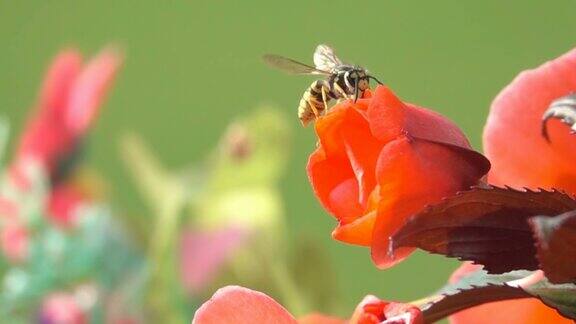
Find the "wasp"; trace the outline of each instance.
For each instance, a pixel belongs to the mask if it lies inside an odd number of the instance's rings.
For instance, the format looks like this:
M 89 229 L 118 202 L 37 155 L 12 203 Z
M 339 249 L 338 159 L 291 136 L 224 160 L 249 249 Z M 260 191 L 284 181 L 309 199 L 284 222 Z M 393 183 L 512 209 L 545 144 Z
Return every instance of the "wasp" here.
M 290 74 L 307 75 L 324 75 L 324 79 L 316 80 L 306 89 L 300 101 L 298 108 L 298 117 L 304 127 L 311 121 L 316 119 L 327 111 L 329 100 L 353 99 L 354 103 L 365 90 L 370 88 L 369 80 L 371 79 L 382 85 L 379 80 L 369 74 L 365 68 L 358 66 L 344 63 L 340 60 L 331 47 L 323 44 L 317 46 L 313 56 L 314 67 L 283 56 L 271 54 L 267 54 L 263 56 L 264 61 L 272 67 Z

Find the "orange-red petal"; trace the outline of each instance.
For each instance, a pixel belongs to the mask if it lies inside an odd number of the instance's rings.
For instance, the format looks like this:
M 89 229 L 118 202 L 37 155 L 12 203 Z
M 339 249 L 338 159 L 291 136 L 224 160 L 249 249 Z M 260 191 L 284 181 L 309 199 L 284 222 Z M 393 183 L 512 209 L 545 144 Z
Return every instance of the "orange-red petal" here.
M 450 322 L 454 324 L 474 324 L 495 323 L 518 324 L 563 324 L 574 323 L 573 321 L 563 317 L 554 310 L 536 299 L 520 299 L 490 303 L 471 308 L 455 314 L 450 317 Z
M 312 313 L 314 314 L 309 314 L 305 316 L 298 319 L 298 323 L 301 324 L 344 324 L 348 323 L 348 321 L 338 318 L 317 313 Z
M 383 141 L 387 142 L 401 135 L 406 134 L 413 137 L 451 144 L 465 148 L 470 148 L 469 142 L 457 125 L 445 117 L 433 111 L 410 104 L 403 103 L 389 88 L 380 85 L 375 91 L 371 101 L 367 112 L 367 116 L 373 136 Z
M 374 229 L 372 245 L 372 257 L 377 266 L 384 268 L 389 267 L 400 261 L 410 253 L 412 249 L 403 249 L 395 250 L 391 247 L 389 238 L 413 215 L 429 204 L 434 203 L 461 190 L 464 190 L 477 183 L 487 170 L 488 166 L 479 154 L 460 147 L 406 136 L 402 136 L 385 145 L 381 153 L 376 171 L 380 188 L 380 203 L 378 207 L 378 215 Z
M 374 210 L 347 224 L 341 223 L 332 233 L 333 238 L 347 243 L 365 246 L 370 246 L 372 242 L 372 235 L 378 211 Z
M 344 224 L 351 222 L 364 213 L 370 195 L 375 185 L 375 165 L 378 154 L 383 144 L 371 135 L 368 123 L 364 112 L 367 108 L 367 99 L 361 99 L 354 106 L 349 101 L 336 106 L 328 114 L 317 121 L 316 126 L 320 147 L 311 155 L 308 165 L 308 172 L 310 180 L 316 194 L 325 208 Z

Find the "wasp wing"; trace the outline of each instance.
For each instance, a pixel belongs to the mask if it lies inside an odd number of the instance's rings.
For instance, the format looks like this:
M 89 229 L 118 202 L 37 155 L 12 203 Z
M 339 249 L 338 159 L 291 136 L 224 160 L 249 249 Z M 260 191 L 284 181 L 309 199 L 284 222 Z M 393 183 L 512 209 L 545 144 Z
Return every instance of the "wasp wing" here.
M 263 56 L 264 62 L 268 65 L 272 67 L 287 73 L 292 74 L 309 74 L 316 75 L 320 74 L 324 75 L 329 74 L 329 72 L 320 70 L 316 68 L 294 60 L 278 55 L 271 54 L 267 54 Z
M 338 66 L 343 65 L 342 61 L 337 57 L 333 49 L 327 45 L 321 44 L 317 46 L 317 47 L 314 53 L 313 60 L 315 65 L 317 69 L 326 71 L 330 71 L 334 70 Z

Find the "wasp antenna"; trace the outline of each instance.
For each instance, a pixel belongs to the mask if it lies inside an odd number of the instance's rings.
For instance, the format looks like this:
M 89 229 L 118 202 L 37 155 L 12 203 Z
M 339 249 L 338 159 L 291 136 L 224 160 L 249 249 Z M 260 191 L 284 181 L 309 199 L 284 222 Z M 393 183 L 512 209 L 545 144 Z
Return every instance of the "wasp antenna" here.
M 369 78 L 372 79 L 378 83 L 379 85 L 383 85 L 383 83 L 375 77 L 370 75 Z

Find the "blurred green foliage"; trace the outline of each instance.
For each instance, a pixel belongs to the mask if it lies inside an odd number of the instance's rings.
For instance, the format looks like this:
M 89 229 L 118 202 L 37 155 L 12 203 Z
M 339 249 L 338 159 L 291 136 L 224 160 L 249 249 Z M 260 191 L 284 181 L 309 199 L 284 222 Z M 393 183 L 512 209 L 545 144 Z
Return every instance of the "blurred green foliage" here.
M 7 240 L 18 240 L 14 235 L 10 239 L 3 238 L 3 251 L 0 262 L 0 314 L 1 322 L 28 323 L 36 322 L 40 317 L 43 302 L 54 293 L 66 290 L 83 295 L 86 308 L 91 311 L 85 316 L 91 321 L 101 323 L 108 319 L 127 314 L 138 316 L 143 312 L 140 295 L 147 276 L 147 265 L 139 248 L 134 245 L 118 221 L 106 206 L 95 204 L 86 204 L 78 209 L 79 221 L 73 230 L 52 225 L 46 212 L 47 195 L 50 191 L 48 182 L 38 165 L 31 164 L 26 168 L 29 185 L 26 190 L 17 189 L 10 180 L 9 172 L 3 171 L 0 177 L 0 195 L 5 202 L 14 203 L 20 212 L 18 215 L 25 227 L 28 247 L 25 259 L 20 262 L 9 261 L 5 256 Z M 11 215 L 2 213 L 2 235 L 8 235 L 5 231 Z M 115 306 L 106 304 L 114 299 Z
M 110 197 L 123 212 L 135 218 L 146 217 L 148 211 L 131 182 L 118 154 L 119 137 L 129 128 L 143 135 L 168 167 L 201 160 L 205 152 L 210 152 L 230 120 L 262 102 L 272 102 L 286 110 L 295 133 L 287 172 L 280 182 L 287 218 L 286 234 L 293 242 L 309 236 L 327 249 L 334 264 L 345 307 L 340 310 L 342 315 L 349 313 L 362 296 L 370 292 L 383 298 L 416 299 L 440 286 L 455 263 L 431 256 L 417 255 L 395 268 L 385 272 L 375 269 L 369 258 L 368 250 L 336 243 L 329 234 L 335 222 L 321 208 L 312 193 L 304 171 L 307 156 L 316 144 L 311 129 L 300 129 L 296 116 L 296 104 L 310 79 L 286 76 L 264 67 L 259 58 L 265 52 L 274 52 L 310 62 L 314 46 L 321 42 L 332 44 L 344 59 L 363 64 L 407 101 L 434 108 L 455 120 L 471 138 L 474 145 L 479 148 L 482 128 L 491 99 L 521 70 L 563 53 L 576 44 L 574 12 L 575 0 L 539 1 L 535 0 L 433 1 L 340 1 L 318 2 L 229 1 L 187 0 L 160 1 L 70 0 L 60 1 L 0 0 L 0 107 L 18 133 L 44 70 L 51 57 L 63 46 L 76 45 L 85 51 L 93 51 L 112 41 L 126 49 L 127 62 L 90 142 L 89 162 L 111 182 Z M 309 258 L 308 267 L 315 268 L 316 259 Z

